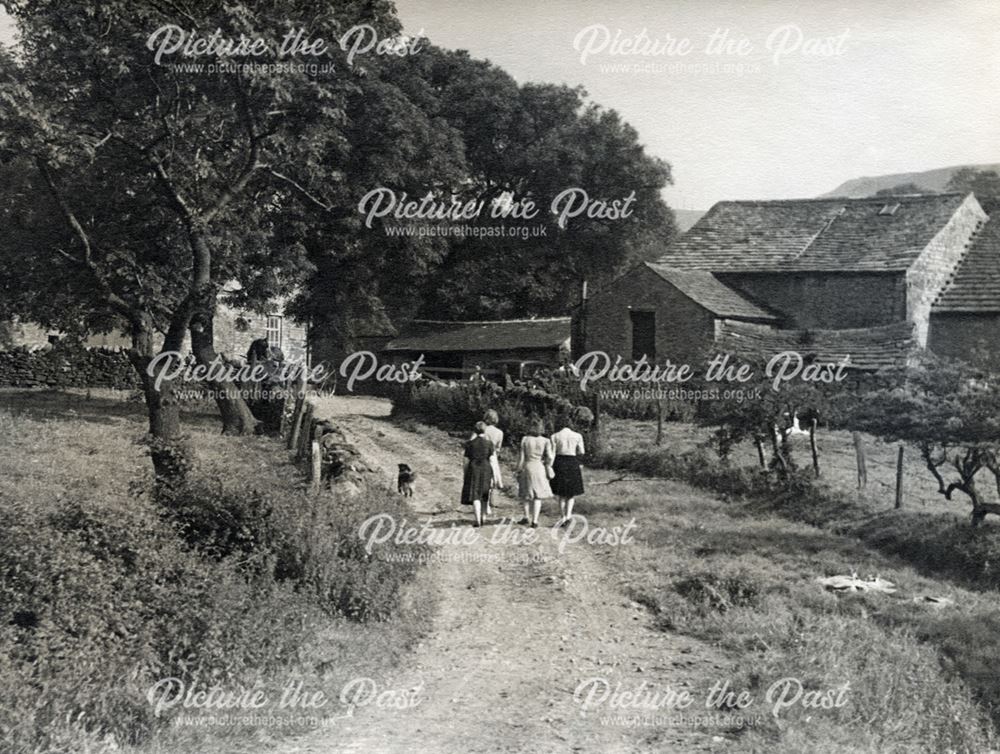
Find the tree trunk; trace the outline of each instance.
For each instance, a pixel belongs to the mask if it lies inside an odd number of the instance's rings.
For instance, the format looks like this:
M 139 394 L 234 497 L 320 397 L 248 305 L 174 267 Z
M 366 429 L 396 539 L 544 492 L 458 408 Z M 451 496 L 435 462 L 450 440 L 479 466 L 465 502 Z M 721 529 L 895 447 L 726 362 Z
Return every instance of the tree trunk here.
M 157 376 L 166 373 L 174 364 L 170 361 L 163 361 L 153 370 L 149 370 L 155 355 L 153 343 L 153 329 L 148 319 L 140 319 L 132 323 L 132 347 L 127 354 L 141 381 L 148 416 L 150 454 L 157 482 L 176 483 L 183 480 L 192 460 L 188 449 L 182 441 L 179 402 L 175 395 L 175 385 L 173 380 L 164 378 L 157 383 Z M 162 351 L 178 351 L 180 343 L 173 343 L 169 333 Z
M 903 483 L 904 461 L 904 444 L 900 443 L 897 456 L 896 474 L 895 503 L 894 507 L 899 510 L 903 505 Z
M 772 448 L 772 465 L 777 471 L 780 477 L 785 478 L 789 471 L 789 465 L 783 451 L 784 438 L 779 439 L 778 431 L 777 427 L 771 425 L 767 427 L 770 435 Z
M 222 421 L 222 435 L 242 435 L 254 433 L 257 423 L 241 394 L 239 384 L 233 380 L 224 379 L 209 381 Z M 207 297 L 211 299 L 202 302 L 190 325 L 191 349 L 198 364 L 205 366 L 216 364 L 216 372 L 225 369 L 225 364 L 214 348 L 214 332 L 215 292 L 213 288 Z

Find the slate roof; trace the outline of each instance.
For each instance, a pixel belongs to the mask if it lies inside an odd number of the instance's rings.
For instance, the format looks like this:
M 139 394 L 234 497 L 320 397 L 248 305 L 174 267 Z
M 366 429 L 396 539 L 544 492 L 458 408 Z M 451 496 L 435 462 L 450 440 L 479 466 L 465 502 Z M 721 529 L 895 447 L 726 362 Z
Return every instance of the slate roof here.
M 971 245 L 962 256 L 950 281 L 934 303 L 932 313 L 960 312 L 979 313 L 1000 312 L 1000 197 L 978 198 L 981 205 L 990 217 L 974 238 Z
M 966 199 L 963 194 L 936 194 L 854 199 L 839 198 L 765 201 L 724 201 L 717 204 L 689 230 L 670 245 L 657 263 L 677 269 L 700 269 L 714 272 L 885 271 L 908 269 L 928 243 L 948 222 Z M 880 214 L 883 208 L 899 204 L 891 214 Z
M 683 293 L 689 298 L 717 316 L 768 321 L 778 321 L 778 317 L 753 303 L 719 281 L 712 273 L 701 270 L 680 270 L 660 265 L 647 263 L 648 267 Z
M 721 324 L 718 342 L 720 348 L 743 354 L 762 353 L 772 356 L 785 351 L 796 351 L 804 356 L 811 355 L 821 361 L 838 362 L 849 354 L 851 367 L 858 370 L 873 371 L 884 368 L 904 366 L 909 356 L 915 349 L 911 323 L 905 322 L 871 328 L 839 330 L 776 330 L 764 325 L 742 322 L 726 321 Z
M 421 351 L 426 352 L 511 350 L 558 347 L 570 338 L 570 317 L 555 318 L 484 321 L 455 321 L 415 320 L 403 328 L 403 332 L 385 347 L 385 351 Z

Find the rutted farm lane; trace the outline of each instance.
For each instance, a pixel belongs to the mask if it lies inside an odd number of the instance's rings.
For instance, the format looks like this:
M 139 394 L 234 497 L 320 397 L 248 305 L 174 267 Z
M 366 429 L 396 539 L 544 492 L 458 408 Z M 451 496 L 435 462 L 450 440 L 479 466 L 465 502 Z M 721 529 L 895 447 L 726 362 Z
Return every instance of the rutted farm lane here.
M 645 609 L 623 597 L 616 585 L 620 580 L 605 563 L 611 549 L 579 542 L 563 547 L 544 524 L 531 545 L 496 536 L 497 525 L 484 527 L 473 545 L 453 541 L 435 548 L 423 578 L 431 579 L 439 596 L 431 634 L 415 648 L 406 667 L 385 684 L 388 689 L 418 689 L 419 704 L 406 710 L 364 706 L 329 728 L 284 746 L 284 754 L 316 754 L 332 752 L 719 751 L 726 743 L 689 725 L 665 726 L 608 721 L 612 715 L 648 717 L 652 714 L 603 706 L 585 711 L 574 699 L 574 690 L 587 679 L 599 678 L 626 691 L 646 689 L 690 691 L 694 697 L 726 673 L 724 661 L 713 649 L 692 639 L 654 630 Z M 319 400 L 319 414 L 340 424 L 368 461 L 379 468 L 393 484 L 398 463 L 405 462 L 419 472 L 411 524 L 420 525 L 429 520 L 437 527 L 468 526 L 470 516 L 457 503 L 461 480 L 461 456 L 458 442 L 436 431 L 411 432 L 388 421 L 389 404 L 382 400 L 334 397 Z M 520 519 L 520 504 L 511 496 L 499 495 L 492 519 Z M 700 704 L 684 712 L 664 710 L 657 718 L 698 715 Z M 551 517 L 553 502 L 542 515 Z M 511 526 L 510 533 L 529 530 Z

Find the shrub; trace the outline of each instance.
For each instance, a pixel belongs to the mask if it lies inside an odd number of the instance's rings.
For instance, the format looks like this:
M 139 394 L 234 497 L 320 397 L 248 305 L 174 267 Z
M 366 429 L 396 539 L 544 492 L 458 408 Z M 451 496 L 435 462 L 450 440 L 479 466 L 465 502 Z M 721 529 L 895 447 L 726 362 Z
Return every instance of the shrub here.
M 587 408 L 539 388 L 518 385 L 507 389 L 490 382 L 449 385 L 428 382 L 414 386 L 396 396 L 393 406 L 393 416 L 413 416 L 429 424 L 445 429 L 470 431 L 488 409 L 496 410 L 500 418 L 499 425 L 505 432 L 505 442 L 516 446 L 527 432 L 534 418 L 540 418 L 550 434 L 561 419 L 569 417 L 585 436 L 589 451 L 595 452 L 599 440 L 592 431 L 593 416 Z
M 162 487 L 157 495 L 161 516 L 175 527 L 182 540 L 205 556 L 215 560 L 236 556 L 260 558 L 275 549 L 276 533 L 271 521 L 275 502 L 269 495 L 247 485 L 224 487 L 220 480 L 193 479 L 174 487 Z
M 132 509 L 72 499 L 47 515 L 8 500 L 0 511 L 0 551 L 2 555 L 0 656 L 5 657 L 0 673 L 5 692 L 0 703 L 0 727 L 5 733 L 4 751 L 50 750 L 60 738 L 78 740 L 82 730 L 91 738 L 135 742 L 143 739 L 157 723 L 143 694 L 154 681 L 168 677 L 211 679 L 223 683 L 290 662 L 312 626 L 310 606 L 287 589 L 249 584 L 228 565 L 192 557 L 147 504 L 139 502 Z

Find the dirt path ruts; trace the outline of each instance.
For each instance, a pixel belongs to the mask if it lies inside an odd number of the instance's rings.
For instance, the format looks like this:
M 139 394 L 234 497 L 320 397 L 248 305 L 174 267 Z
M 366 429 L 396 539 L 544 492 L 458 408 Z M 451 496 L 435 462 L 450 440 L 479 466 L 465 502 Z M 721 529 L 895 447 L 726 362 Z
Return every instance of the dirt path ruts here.
M 543 522 L 534 544 L 491 541 L 503 527 L 485 526 L 476 544 L 442 544 L 427 569 L 441 594 L 431 633 L 387 687 L 402 689 L 422 688 L 419 706 L 404 710 L 363 707 L 330 729 L 307 736 L 281 749 L 286 754 L 317 754 L 331 752 L 549 752 L 718 751 L 724 743 L 690 727 L 657 727 L 609 723 L 605 717 L 620 711 L 602 708 L 582 713 L 572 694 L 584 679 L 599 677 L 633 691 L 644 682 L 650 687 L 696 690 L 721 673 L 718 655 L 695 640 L 654 630 L 644 609 L 624 598 L 591 546 L 579 544 L 560 549 Z M 361 398 L 328 398 L 320 400 L 320 414 L 340 423 L 365 456 L 393 482 L 397 462 L 408 462 L 420 475 L 413 503 L 414 522 L 432 519 L 436 525 L 468 524 L 470 516 L 457 505 L 461 468 L 459 449 L 389 423 L 387 402 Z M 498 498 L 493 516 L 520 519 L 520 505 L 512 496 Z M 507 532 L 527 532 L 524 527 L 509 527 Z

